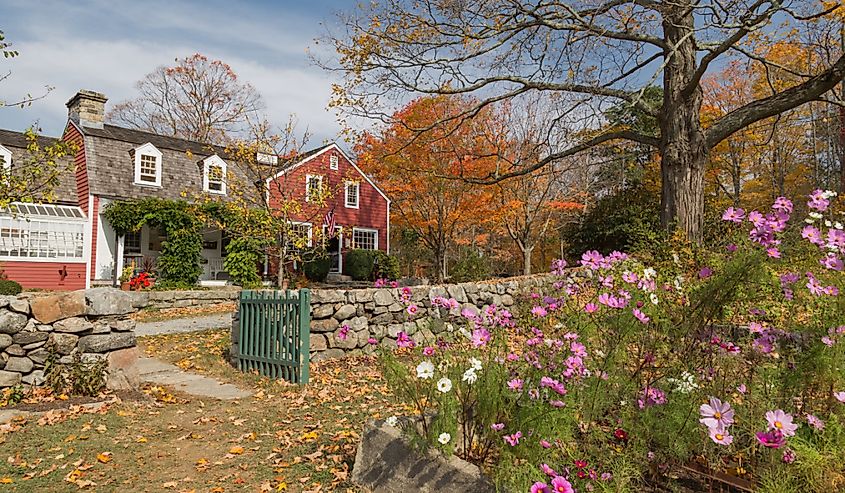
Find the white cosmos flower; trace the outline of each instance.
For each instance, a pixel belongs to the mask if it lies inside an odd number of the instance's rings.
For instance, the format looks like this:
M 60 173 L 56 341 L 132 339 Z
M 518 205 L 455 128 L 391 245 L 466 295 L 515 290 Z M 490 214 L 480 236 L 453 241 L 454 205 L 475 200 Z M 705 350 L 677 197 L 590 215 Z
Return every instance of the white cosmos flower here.
M 643 277 L 648 280 L 649 280 L 655 277 L 657 273 L 655 269 L 650 267 L 643 270 Z
M 469 368 L 464 372 L 462 377 L 462 381 L 472 384 L 476 382 L 478 378 L 475 368 Z
M 433 364 L 429 360 L 423 361 L 416 367 L 417 377 L 421 379 L 429 379 L 433 377 L 435 368 Z
M 650 300 L 652 304 L 656 305 L 659 303 L 659 299 L 656 293 L 651 293 L 649 296 Z
M 454 328 L 453 324 L 449 323 L 446 323 L 446 330 L 451 333 L 452 332 L 454 332 Z
M 459 329 L 459 333 L 468 339 L 472 339 L 472 335 L 466 328 L 462 327 Z
M 392 427 L 396 427 L 398 423 L 398 418 L 395 416 L 391 416 L 385 420 L 386 424 L 387 424 Z
M 470 363 L 472 368 L 477 371 L 481 371 L 482 369 L 482 362 L 478 359 L 472 356 L 469 360 Z
M 438 437 L 438 442 L 442 444 L 443 445 L 445 445 L 450 442 L 451 438 L 451 434 L 443 432 L 445 433 L 441 433 Z
M 805 218 L 805 223 L 809 224 L 813 224 L 814 222 L 815 221 L 811 218 L 807 218 L 806 220 Z
M 447 393 L 451 390 L 453 385 L 451 380 L 446 377 L 442 377 L 437 383 L 437 389 L 442 393 Z
M 832 227 L 832 222 L 829 220 L 825 220 L 824 225 L 829 228 Z
M 834 223 L 834 228 L 838 230 L 842 230 L 843 229 L 843 225 L 841 222 L 838 222 Z
M 816 219 L 820 219 L 824 216 L 820 213 L 816 212 L 811 212 L 808 214 L 811 218 Z

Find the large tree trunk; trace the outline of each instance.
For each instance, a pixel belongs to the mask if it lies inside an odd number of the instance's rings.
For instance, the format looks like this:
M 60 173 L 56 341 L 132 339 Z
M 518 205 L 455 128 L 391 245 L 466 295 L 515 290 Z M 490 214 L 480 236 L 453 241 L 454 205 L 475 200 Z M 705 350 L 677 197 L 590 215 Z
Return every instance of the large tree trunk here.
M 668 230 L 677 229 L 685 233 L 690 240 L 700 242 L 703 237 L 704 203 L 704 179 L 707 150 L 699 118 L 702 96 L 700 86 L 691 91 L 684 91 L 696 69 L 695 43 L 692 35 L 694 21 L 688 1 L 679 1 L 666 8 L 663 25 L 667 43 L 675 49 L 667 49 L 665 53 L 666 61 L 664 72 L 664 102 L 659 117 L 661 132 L 661 168 L 662 180 L 661 203 L 661 224 Z
M 532 257 L 533 247 L 526 247 L 528 246 L 522 248 L 523 258 L 523 275 L 530 275 L 532 272 Z

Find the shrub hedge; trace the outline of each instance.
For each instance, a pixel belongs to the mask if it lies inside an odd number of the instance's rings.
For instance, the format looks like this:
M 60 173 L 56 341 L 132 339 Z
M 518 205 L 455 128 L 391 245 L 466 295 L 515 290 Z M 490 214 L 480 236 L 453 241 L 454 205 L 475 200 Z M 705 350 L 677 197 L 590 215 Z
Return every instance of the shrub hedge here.
M 22 290 L 22 286 L 18 283 L 12 280 L 8 280 L 0 279 L 0 295 L 15 295 L 19 294 Z

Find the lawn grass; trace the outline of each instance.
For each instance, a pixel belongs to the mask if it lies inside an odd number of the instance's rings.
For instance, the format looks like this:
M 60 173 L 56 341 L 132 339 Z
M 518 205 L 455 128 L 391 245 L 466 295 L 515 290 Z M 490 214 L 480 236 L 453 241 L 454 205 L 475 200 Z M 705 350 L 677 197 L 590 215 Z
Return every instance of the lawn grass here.
M 305 388 L 238 372 L 227 364 L 224 356 L 228 346 L 228 330 L 211 330 L 206 332 L 147 337 L 138 341 L 147 353 L 199 373 L 254 390 L 255 396 L 239 401 L 203 400 L 157 388 L 146 388 L 147 393 L 158 398 L 145 403 L 118 403 L 101 412 L 75 413 L 61 417 L 50 416 L 51 424 L 40 424 L 35 416 L 16 430 L 0 434 L 0 472 L 0 490 L 22 492 L 107 491 L 170 492 L 289 491 L 357 491 L 349 480 L 359 435 L 366 418 L 381 418 L 401 412 L 388 391 L 373 358 L 351 358 L 312 366 L 312 383 Z

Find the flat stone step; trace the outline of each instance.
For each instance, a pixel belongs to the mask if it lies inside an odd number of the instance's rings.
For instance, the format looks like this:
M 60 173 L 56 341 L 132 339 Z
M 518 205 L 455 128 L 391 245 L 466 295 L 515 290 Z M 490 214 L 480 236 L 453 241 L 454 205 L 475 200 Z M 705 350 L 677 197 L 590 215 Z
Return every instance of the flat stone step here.
M 249 397 L 253 394 L 234 385 L 220 382 L 212 378 L 184 371 L 178 367 L 153 358 L 140 358 L 138 362 L 139 375 L 142 381 L 158 385 L 165 385 L 185 393 L 199 397 L 212 398 L 223 400 L 235 400 Z

